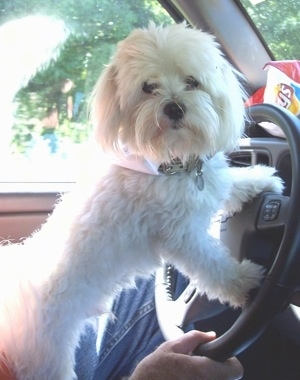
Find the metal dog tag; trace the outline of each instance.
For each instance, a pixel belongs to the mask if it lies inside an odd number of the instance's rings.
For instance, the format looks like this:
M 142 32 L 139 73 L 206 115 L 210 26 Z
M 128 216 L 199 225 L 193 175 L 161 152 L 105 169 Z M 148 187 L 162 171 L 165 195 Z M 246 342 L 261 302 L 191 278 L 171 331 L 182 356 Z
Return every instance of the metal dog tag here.
M 204 184 L 203 173 L 202 171 L 198 172 L 198 170 L 197 170 L 195 179 L 197 187 L 198 187 L 199 191 L 202 191 L 204 188 Z
M 204 189 L 204 181 L 202 167 L 202 161 L 199 160 L 198 164 L 197 165 L 195 176 L 195 181 L 197 186 L 200 192 L 201 191 Z

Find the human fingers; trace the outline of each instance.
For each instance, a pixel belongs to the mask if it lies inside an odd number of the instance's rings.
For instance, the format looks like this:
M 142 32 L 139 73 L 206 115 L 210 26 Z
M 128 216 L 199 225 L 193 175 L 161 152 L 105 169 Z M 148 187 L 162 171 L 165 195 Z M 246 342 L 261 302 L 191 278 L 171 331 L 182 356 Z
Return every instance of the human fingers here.
M 169 354 L 169 361 L 174 361 L 172 366 L 173 368 L 177 367 L 176 375 L 178 375 L 178 379 L 185 378 L 204 380 L 208 380 L 212 379 L 217 380 L 236 380 L 241 378 L 243 374 L 243 368 L 240 362 L 235 358 L 228 359 L 224 362 L 218 362 L 203 356 L 192 356 L 190 355 L 198 345 L 214 340 L 217 335 L 213 332 L 206 333 L 194 330 L 187 333 L 181 337 L 175 340 L 167 342 L 160 346 L 157 351 L 162 351 Z
M 202 333 L 193 331 L 178 339 L 164 343 L 154 352 L 140 362 L 133 374 L 130 380 L 217 380 L 235 380 L 240 379 L 243 373 L 243 368 L 236 358 L 230 359 L 223 363 L 217 362 L 206 357 L 188 355 L 194 348 L 200 344 L 215 339 L 215 333 Z
M 243 374 L 243 368 L 240 362 L 235 358 L 231 358 L 223 362 L 218 362 L 213 360 L 206 357 L 196 356 L 184 356 L 182 355 L 180 359 L 181 363 L 180 368 L 189 368 L 188 372 L 190 377 L 194 379 L 205 380 L 237 380 L 242 378 Z
M 185 354 L 175 353 L 166 349 L 160 350 L 161 346 L 155 352 L 144 359 L 138 366 L 130 378 L 130 380 L 213 380 L 236 380 L 241 379 L 243 372 L 243 368 L 240 363 L 236 358 L 232 358 L 223 362 L 217 362 L 206 357 L 185 355 Z
M 189 354 L 193 352 L 195 348 L 201 344 L 215 340 L 216 336 L 215 332 L 204 332 L 193 330 L 174 340 L 172 340 L 165 343 L 160 347 L 161 349 L 171 351 L 175 353 L 185 354 Z

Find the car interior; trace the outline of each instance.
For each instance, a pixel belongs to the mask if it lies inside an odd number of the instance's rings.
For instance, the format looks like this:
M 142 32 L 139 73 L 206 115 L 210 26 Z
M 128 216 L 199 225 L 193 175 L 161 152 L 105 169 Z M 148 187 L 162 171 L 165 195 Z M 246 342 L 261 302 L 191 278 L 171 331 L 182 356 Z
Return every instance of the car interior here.
M 243 83 L 249 98 L 266 87 L 269 71 L 263 68 L 270 62 L 287 61 L 300 62 L 300 0 L 145 0 L 137 2 L 133 0 L 89 0 L 79 4 L 74 0 L 62 0 L 59 5 L 46 1 L 24 0 L 21 5 L 17 0 L 3 0 L 0 6 L 1 85 L 0 178 L 0 236 L 2 244 L 21 242 L 46 221 L 61 193 L 70 192 L 76 181 L 85 181 L 96 172 L 86 173 L 83 162 L 95 153 L 89 151 L 88 144 L 93 135 L 86 110 L 89 94 L 98 76 L 118 42 L 134 28 L 147 26 L 151 20 L 164 24 L 186 21 L 190 26 L 204 30 L 215 36 L 226 58 L 243 76 Z M 266 103 L 262 101 L 248 102 L 244 136 L 240 141 L 240 148 L 227 156 L 231 165 L 242 167 L 258 164 L 273 166 L 286 185 L 282 196 L 269 193 L 263 194 L 236 215 L 226 215 L 221 211 L 211 223 L 215 231 L 237 259 L 249 258 L 267 268 L 266 280 L 261 289 L 252 294 L 248 305 L 243 309 L 233 309 L 215 300 L 211 301 L 190 283 L 181 295 L 175 299 L 173 292 L 176 282 L 176 268 L 167 262 L 156 274 L 156 291 L 157 315 L 161 329 L 166 339 L 172 338 L 173 329 L 183 329 L 192 322 L 197 329 L 204 331 L 216 331 L 218 338 L 214 344 L 208 344 L 197 353 L 220 361 L 236 355 L 244 366 L 244 380 L 295 380 L 300 378 L 300 279 L 299 202 L 297 198 L 300 170 L 300 116 L 277 104 Z M 300 90 L 300 73 L 298 79 Z

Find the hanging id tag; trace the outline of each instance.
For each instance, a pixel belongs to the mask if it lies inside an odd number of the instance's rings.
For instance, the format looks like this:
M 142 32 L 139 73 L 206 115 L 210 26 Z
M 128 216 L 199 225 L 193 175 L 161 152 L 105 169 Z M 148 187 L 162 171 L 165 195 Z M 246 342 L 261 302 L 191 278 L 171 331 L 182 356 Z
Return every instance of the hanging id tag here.
M 196 169 L 195 177 L 195 181 L 197 186 L 200 192 L 201 191 L 204 189 L 204 181 L 202 167 L 202 161 L 199 161 L 199 162 Z

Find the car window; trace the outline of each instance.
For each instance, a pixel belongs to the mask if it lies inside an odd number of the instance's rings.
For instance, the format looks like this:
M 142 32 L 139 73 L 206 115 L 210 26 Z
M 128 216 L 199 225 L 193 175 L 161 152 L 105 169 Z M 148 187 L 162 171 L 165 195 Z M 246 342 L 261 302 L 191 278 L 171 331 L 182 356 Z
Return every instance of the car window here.
M 263 37 L 276 60 L 300 59 L 300 0 L 241 0 L 241 2 L 254 23 Z
M 0 68 L 0 98 L 1 102 L 0 121 L 0 155 L 1 175 L 0 182 L 66 182 L 75 180 L 80 162 L 89 154 L 88 141 L 91 134 L 91 127 L 88 123 L 87 110 L 87 100 L 92 88 L 105 64 L 113 52 L 118 41 L 122 40 L 133 28 L 147 26 L 150 21 L 167 24 L 173 22 L 171 18 L 157 2 L 152 0 L 86 0 L 82 2 L 75 0 L 62 0 L 58 2 L 42 0 L 11 0 L 0 2 L 0 49 L 1 53 Z

